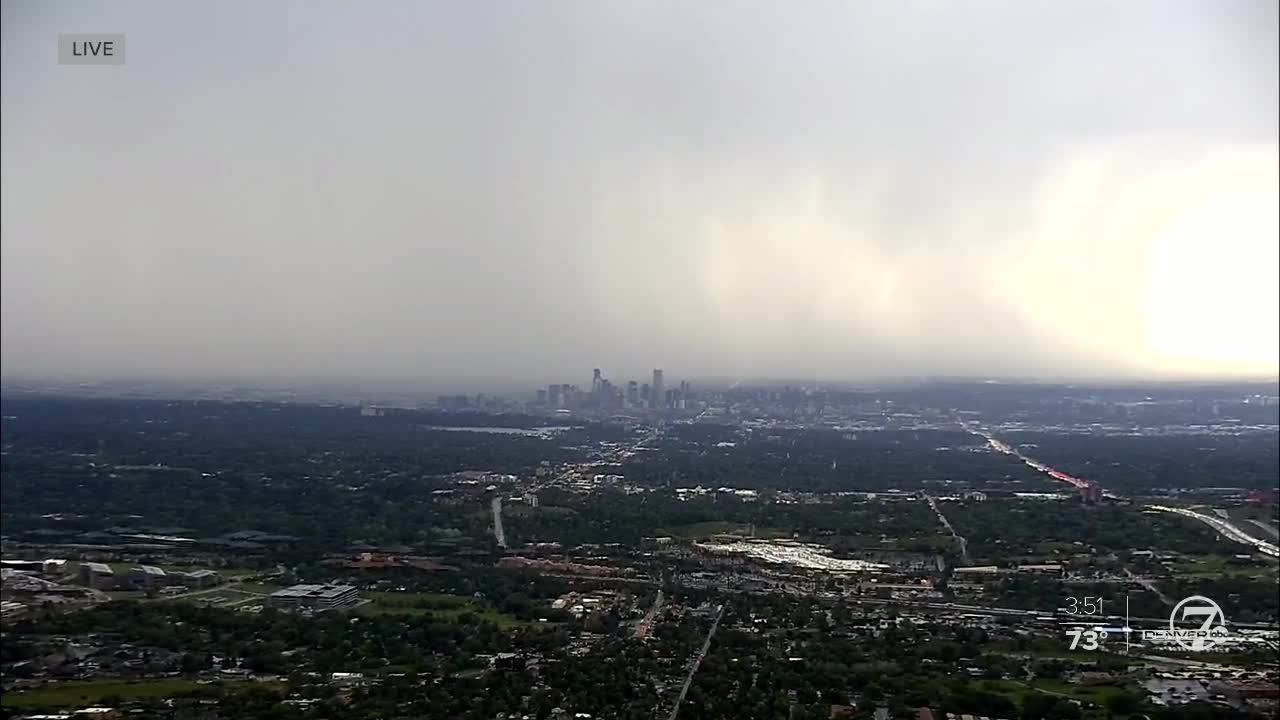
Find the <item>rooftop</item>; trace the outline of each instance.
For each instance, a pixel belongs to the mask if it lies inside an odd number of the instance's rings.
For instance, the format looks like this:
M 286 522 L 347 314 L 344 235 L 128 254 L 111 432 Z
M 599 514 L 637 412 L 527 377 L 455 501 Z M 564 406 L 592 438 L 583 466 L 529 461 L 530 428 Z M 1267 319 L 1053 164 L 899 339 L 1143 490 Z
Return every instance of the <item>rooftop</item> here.
M 299 584 L 273 592 L 270 597 L 277 598 L 317 598 L 328 599 L 340 597 L 344 594 L 358 590 L 355 586 L 330 584 Z

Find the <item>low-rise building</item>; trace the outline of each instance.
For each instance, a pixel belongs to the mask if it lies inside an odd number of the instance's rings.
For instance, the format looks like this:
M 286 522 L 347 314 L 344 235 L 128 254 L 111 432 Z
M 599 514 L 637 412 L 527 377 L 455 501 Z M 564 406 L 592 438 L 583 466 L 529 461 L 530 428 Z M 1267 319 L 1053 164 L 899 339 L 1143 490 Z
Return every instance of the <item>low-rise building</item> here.
M 272 593 L 268 598 L 268 606 L 285 609 L 308 609 L 320 611 L 353 605 L 359 600 L 356 586 L 331 584 L 298 584 Z
M 138 566 L 130 569 L 128 576 L 128 585 L 138 589 L 157 589 L 167 584 L 168 580 L 167 574 L 163 569 L 153 566 Z
M 183 574 L 182 579 L 183 584 L 188 587 L 199 588 L 204 588 L 213 587 L 221 583 L 222 579 L 218 573 L 212 570 L 206 569 L 201 569 Z
M 86 562 L 80 564 L 79 575 L 81 584 L 97 589 L 109 589 L 115 586 L 115 572 L 110 566 L 103 563 L 91 562 Z

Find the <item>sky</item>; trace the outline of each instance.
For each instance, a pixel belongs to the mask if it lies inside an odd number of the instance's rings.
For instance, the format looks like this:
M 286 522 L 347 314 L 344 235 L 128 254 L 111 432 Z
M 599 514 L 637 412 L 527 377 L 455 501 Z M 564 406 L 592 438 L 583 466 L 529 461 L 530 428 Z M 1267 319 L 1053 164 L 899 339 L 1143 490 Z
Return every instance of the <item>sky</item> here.
M 669 379 L 705 376 L 853 380 L 926 375 L 1060 378 L 1275 377 L 1280 366 L 1280 81 L 1275 0 L 1088 0 L 576 2 L 3 2 L 0 83 L 0 371 L 6 378 L 58 375 L 92 378 L 584 382 L 593 366 L 620 380 L 663 367 Z M 126 64 L 110 68 L 57 65 L 58 33 L 125 33 Z

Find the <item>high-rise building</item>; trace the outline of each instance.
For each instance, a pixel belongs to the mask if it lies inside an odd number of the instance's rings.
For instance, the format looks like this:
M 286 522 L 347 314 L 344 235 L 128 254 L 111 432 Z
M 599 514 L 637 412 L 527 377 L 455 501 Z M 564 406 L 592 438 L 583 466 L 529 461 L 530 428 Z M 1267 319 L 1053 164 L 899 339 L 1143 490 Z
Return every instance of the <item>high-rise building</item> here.
M 639 384 L 635 381 L 629 381 L 627 385 L 626 398 L 628 406 L 633 407 L 638 407 L 640 403 Z
M 536 403 L 539 405 L 546 405 L 548 398 L 548 391 L 546 390 L 540 389 L 536 391 Z
M 593 369 L 592 392 L 593 394 L 599 392 L 602 381 L 602 377 L 601 370 L 598 368 Z
M 661 409 L 666 399 L 665 392 L 663 385 L 663 371 L 660 369 L 653 369 L 651 397 L 652 399 L 652 407 Z
M 1078 488 L 1083 501 L 1087 504 L 1098 504 L 1102 502 L 1103 498 L 1103 487 L 1096 482 L 1090 481 Z
M 552 408 L 560 407 L 561 397 L 560 386 L 556 384 L 552 384 L 548 386 L 547 393 L 547 402 Z
M 442 410 L 455 411 L 465 409 L 471 406 L 471 399 L 464 395 L 457 395 L 453 396 L 438 396 L 437 400 L 437 404 Z
M 640 395 L 641 403 L 648 407 L 651 403 L 651 399 L 652 393 L 650 385 L 647 383 L 641 384 Z

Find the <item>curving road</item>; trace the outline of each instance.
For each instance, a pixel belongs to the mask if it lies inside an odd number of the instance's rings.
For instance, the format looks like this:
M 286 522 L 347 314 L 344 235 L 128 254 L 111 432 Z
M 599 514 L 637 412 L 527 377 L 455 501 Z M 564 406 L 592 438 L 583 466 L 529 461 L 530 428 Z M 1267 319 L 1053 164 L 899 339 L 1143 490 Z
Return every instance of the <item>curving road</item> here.
M 1280 558 L 1280 546 L 1260 539 L 1246 532 L 1230 522 L 1225 511 L 1215 510 L 1218 517 L 1183 508 L 1155 505 L 1148 505 L 1147 509 L 1169 512 L 1204 522 L 1226 537 L 1236 542 L 1250 546 L 1271 557 Z M 1052 477 L 1078 488 L 1087 487 L 1087 481 L 1068 475 L 1024 455 L 1012 447 L 996 439 L 989 433 L 962 423 L 966 430 L 986 439 L 992 448 L 1000 452 L 1016 457 L 1033 469 L 1046 473 Z M 1112 496 L 1109 492 L 1104 496 Z
M 1280 538 L 1280 530 L 1269 524 L 1260 520 L 1254 519 L 1250 519 L 1247 521 L 1258 527 L 1268 534 L 1273 537 Z
M 1235 525 L 1218 517 L 1183 508 L 1158 505 L 1148 505 L 1148 509 L 1171 513 L 1198 520 L 1208 525 L 1224 536 L 1236 542 L 1254 547 L 1258 551 L 1275 558 L 1280 558 L 1280 547 L 1273 543 L 1262 540 L 1247 533 Z

